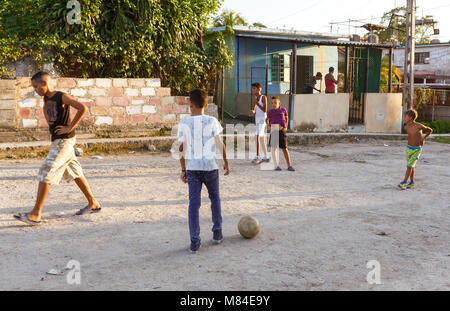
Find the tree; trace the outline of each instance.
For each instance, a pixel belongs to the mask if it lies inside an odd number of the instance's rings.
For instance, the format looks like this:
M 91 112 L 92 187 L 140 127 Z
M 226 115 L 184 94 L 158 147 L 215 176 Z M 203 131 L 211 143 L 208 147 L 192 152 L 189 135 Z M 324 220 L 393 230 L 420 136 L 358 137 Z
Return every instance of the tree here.
M 263 28 L 267 28 L 268 27 L 263 24 L 258 22 L 256 22 L 251 26 Z
M 160 78 L 163 85 L 171 87 L 175 94 L 185 94 L 191 89 L 197 87 L 207 88 L 215 72 L 224 67 L 229 68 L 232 64 L 231 52 L 226 47 L 222 33 L 209 33 L 207 26 L 211 16 L 217 12 L 223 0 L 193 0 L 189 1 L 169 0 L 162 1 L 158 0 L 78 0 L 81 5 L 81 24 L 71 24 L 67 22 L 67 14 L 72 10 L 66 8 L 67 0 L 0 0 L 1 5 L 0 14 L 0 72 L 3 64 L 19 59 L 27 53 L 32 53 L 38 61 L 51 61 L 62 75 L 76 77 L 125 77 L 142 78 L 153 77 Z M 18 52 L 12 57 L 3 52 L 4 48 Z M 43 55 L 50 55 L 47 59 Z
M 406 44 L 405 43 L 406 33 L 406 7 L 397 7 L 383 14 L 381 21 L 382 26 L 390 26 L 386 29 L 377 31 L 374 32 L 379 36 L 379 41 L 383 43 L 398 42 L 402 45 Z M 427 24 L 423 25 L 416 25 L 416 44 L 423 44 L 430 43 L 433 32 L 433 24 Z M 429 15 L 424 17 L 424 19 L 431 19 L 434 17 Z
M 246 26 L 248 25 L 244 18 L 238 13 L 234 11 L 230 10 L 223 10 L 221 14 L 218 16 L 214 18 L 213 23 L 214 27 L 223 27 L 221 26 L 229 27 L 242 25 L 240 26 Z
M 383 93 L 387 93 L 389 89 L 389 59 L 387 55 L 382 58 L 381 69 L 380 88 L 380 92 Z M 391 78 L 393 83 L 396 88 L 399 88 L 400 84 L 402 80 L 401 74 L 397 67 L 393 66 L 392 67 L 392 76 Z

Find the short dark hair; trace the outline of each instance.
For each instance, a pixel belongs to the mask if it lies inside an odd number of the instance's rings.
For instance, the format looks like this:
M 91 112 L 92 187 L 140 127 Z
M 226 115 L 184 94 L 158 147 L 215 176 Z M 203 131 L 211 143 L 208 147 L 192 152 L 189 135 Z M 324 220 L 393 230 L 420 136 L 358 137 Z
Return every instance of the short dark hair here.
M 334 67 L 329 67 L 329 72 L 334 72 Z
M 272 96 L 272 100 L 278 100 L 281 104 L 281 98 L 278 96 Z
M 405 115 L 407 115 L 411 117 L 414 121 L 418 118 L 418 112 L 414 109 L 409 109 L 411 110 L 407 110 L 405 113 Z
M 31 81 L 36 81 L 40 83 L 41 83 L 48 77 L 50 77 L 50 73 L 49 75 L 48 73 L 43 71 L 39 71 L 32 76 Z
M 262 89 L 262 85 L 258 82 L 256 82 L 254 83 L 250 86 L 255 87 L 259 89 Z
M 196 90 L 192 90 L 189 95 L 190 99 L 191 102 L 198 108 L 203 108 L 207 105 L 208 101 L 208 93 L 205 91 L 201 89 L 194 89 Z
M 322 73 L 321 72 L 317 72 L 316 76 L 322 77 Z

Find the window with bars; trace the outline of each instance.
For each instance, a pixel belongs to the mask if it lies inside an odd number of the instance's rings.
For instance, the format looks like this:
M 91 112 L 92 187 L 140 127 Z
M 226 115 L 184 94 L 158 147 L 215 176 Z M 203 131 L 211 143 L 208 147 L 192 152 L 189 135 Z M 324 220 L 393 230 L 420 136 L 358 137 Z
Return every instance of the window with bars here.
M 415 53 L 415 63 L 418 64 L 429 64 L 430 52 L 417 52 L 419 53 Z
M 271 67 L 271 79 L 270 81 L 275 83 L 284 82 L 288 82 L 290 81 L 289 77 L 290 71 L 290 55 L 282 54 L 272 54 Z

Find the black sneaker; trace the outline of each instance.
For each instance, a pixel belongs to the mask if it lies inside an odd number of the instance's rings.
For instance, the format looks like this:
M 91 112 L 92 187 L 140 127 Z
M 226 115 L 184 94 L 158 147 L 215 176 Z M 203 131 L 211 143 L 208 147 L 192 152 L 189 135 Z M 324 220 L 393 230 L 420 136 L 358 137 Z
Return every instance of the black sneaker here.
M 278 165 L 275 169 L 275 171 L 282 171 L 281 167 L 279 166 Z
M 222 230 L 218 229 L 220 230 L 217 230 L 213 231 L 213 238 L 212 242 L 215 244 L 220 244 L 223 240 Z
M 189 252 L 192 254 L 196 254 L 201 245 L 201 243 L 200 242 L 196 243 L 192 243 L 192 241 L 190 247 Z

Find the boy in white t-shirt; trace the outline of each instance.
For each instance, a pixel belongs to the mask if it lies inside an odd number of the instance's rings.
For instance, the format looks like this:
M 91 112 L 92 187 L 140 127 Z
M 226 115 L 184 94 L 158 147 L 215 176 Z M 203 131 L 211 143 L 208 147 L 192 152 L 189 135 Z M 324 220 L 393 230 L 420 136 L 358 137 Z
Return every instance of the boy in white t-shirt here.
M 250 115 L 255 115 L 256 133 L 256 156 L 252 163 L 257 164 L 270 161 L 267 156 L 267 150 L 266 137 L 265 133 L 266 129 L 267 105 L 267 97 L 261 94 L 262 89 L 262 85 L 257 82 L 252 84 L 252 93 L 254 97 L 253 103 L 253 107 L 249 114 Z M 264 158 L 261 159 L 260 154 L 260 145 L 262 145 L 263 150 L 264 154 Z
M 190 236 L 191 243 L 190 248 L 190 253 L 196 253 L 201 245 L 199 218 L 199 210 L 201 203 L 201 191 L 204 183 L 206 187 L 211 201 L 211 206 L 213 225 L 213 243 L 218 244 L 223 241 L 222 228 L 221 205 L 219 187 L 219 169 L 216 158 L 216 150 L 221 150 L 223 155 L 225 175 L 229 175 L 229 168 L 225 146 L 222 141 L 221 136 L 223 129 L 217 119 L 203 114 L 208 105 L 208 94 L 203 90 L 197 89 L 190 92 L 190 104 L 191 116 L 187 116 L 181 119 L 178 130 L 178 140 L 181 144 L 180 149 L 181 154 L 180 161 L 182 171 L 181 174 L 181 180 L 189 185 L 189 208 L 188 212 Z

